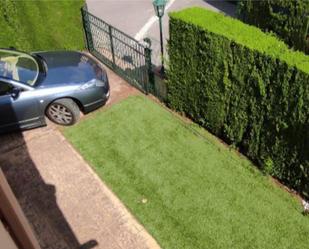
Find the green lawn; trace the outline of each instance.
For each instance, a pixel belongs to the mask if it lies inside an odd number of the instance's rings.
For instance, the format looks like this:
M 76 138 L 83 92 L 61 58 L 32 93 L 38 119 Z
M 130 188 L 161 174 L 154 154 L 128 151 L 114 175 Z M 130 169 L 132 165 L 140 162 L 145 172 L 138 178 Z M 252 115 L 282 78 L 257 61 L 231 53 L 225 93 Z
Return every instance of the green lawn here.
M 84 3 L 84 0 L 65 0 L 61 1 L 47 0 L 34 0 L 30 1 L 22 0 L 0 0 L 0 28 L 1 32 L 0 39 L 0 47 L 8 47 L 13 46 L 20 50 L 30 51 L 37 50 L 45 50 L 84 49 L 83 33 L 80 9 Z
M 110 108 L 91 115 L 77 125 L 63 130 L 66 136 L 94 168 L 98 174 L 111 188 L 146 228 L 156 239 L 163 248 L 187 249 L 232 248 L 281 248 L 309 248 L 309 217 L 301 216 L 302 206 L 289 194 L 278 187 L 256 170 L 248 160 L 240 157 L 233 151 L 226 147 L 202 129 L 185 123 L 157 104 L 144 97 L 139 96 L 130 98 Z M 146 204 L 141 199 L 147 199 Z

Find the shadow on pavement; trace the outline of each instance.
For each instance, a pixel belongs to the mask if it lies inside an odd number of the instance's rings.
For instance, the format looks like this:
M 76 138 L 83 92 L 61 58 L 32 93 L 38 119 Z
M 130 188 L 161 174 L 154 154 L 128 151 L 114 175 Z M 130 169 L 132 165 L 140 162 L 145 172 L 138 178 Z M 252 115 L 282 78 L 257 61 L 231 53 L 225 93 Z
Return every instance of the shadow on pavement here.
M 91 240 L 81 245 L 79 242 L 57 203 L 56 192 L 56 187 L 45 182 L 28 152 L 24 137 L 21 132 L 0 135 L 0 165 L 7 179 L 29 222 L 37 238 L 42 249 L 91 249 L 98 245 L 97 241 Z
M 205 0 L 203 1 L 214 7 L 218 9 L 222 12 L 233 17 L 236 17 L 237 7 L 237 2 L 235 1 L 217 0 Z

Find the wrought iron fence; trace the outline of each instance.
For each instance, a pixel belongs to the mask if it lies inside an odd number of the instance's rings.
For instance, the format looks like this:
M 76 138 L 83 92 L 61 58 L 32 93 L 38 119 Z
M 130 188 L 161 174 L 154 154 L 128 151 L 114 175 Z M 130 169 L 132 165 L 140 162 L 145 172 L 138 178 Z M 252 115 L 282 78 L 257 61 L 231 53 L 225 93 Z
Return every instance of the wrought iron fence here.
M 105 64 L 115 71 L 128 81 L 131 84 L 145 93 L 151 92 L 151 47 L 150 49 L 151 44 L 146 42 L 143 44 L 97 17 L 88 12 L 84 7 L 82 13 L 83 22 L 88 50 Z

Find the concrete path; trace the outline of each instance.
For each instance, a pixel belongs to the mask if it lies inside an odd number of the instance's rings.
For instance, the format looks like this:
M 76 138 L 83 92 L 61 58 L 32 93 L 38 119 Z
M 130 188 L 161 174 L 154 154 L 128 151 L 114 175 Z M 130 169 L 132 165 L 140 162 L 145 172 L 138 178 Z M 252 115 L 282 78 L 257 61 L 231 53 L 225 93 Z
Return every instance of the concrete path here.
M 152 0 L 86 0 L 90 12 L 117 28 L 135 38 L 141 40 L 145 37 L 150 38 L 152 42 L 153 56 L 153 64 L 160 65 L 160 51 L 159 30 L 158 19 L 154 17 L 155 13 L 152 4 Z M 169 0 L 168 6 L 163 21 L 164 47 L 165 46 L 169 37 L 169 20 L 168 13 L 190 7 L 197 6 L 209 9 L 217 12 L 221 12 L 231 16 L 236 16 L 236 5 L 230 2 L 223 0 Z
M 45 127 L 21 133 L 16 133 L 0 136 L 0 164 L 38 239 L 42 249 L 88 249 L 92 248 L 101 249 L 159 249 L 158 244 L 135 219 L 118 199 L 98 177 L 89 166 L 66 140 L 55 125 L 51 124 Z M 129 86 L 120 78 L 108 70 L 112 90 L 111 98 L 106 107 L 130 95 L 139 94 L 136 90 Z

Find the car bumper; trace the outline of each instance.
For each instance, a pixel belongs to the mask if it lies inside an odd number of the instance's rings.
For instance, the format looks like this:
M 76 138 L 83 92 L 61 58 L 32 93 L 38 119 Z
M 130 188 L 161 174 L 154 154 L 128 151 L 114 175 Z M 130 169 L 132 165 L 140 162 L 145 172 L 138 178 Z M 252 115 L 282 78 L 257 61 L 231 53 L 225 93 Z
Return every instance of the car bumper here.
M 107 101 L 109 99 L 110 95 L 110 90 L 108 90 L 108 93 L 107 91 L 106 95 Z
M 99 99 L 95 101 L 84 105 L 84 113 L 88 113 L 102 106 L 106 103 L 110 96 L 110 90 L 108 90 L 108 92 L 104 94 L 103 93 L 103 98 Z

